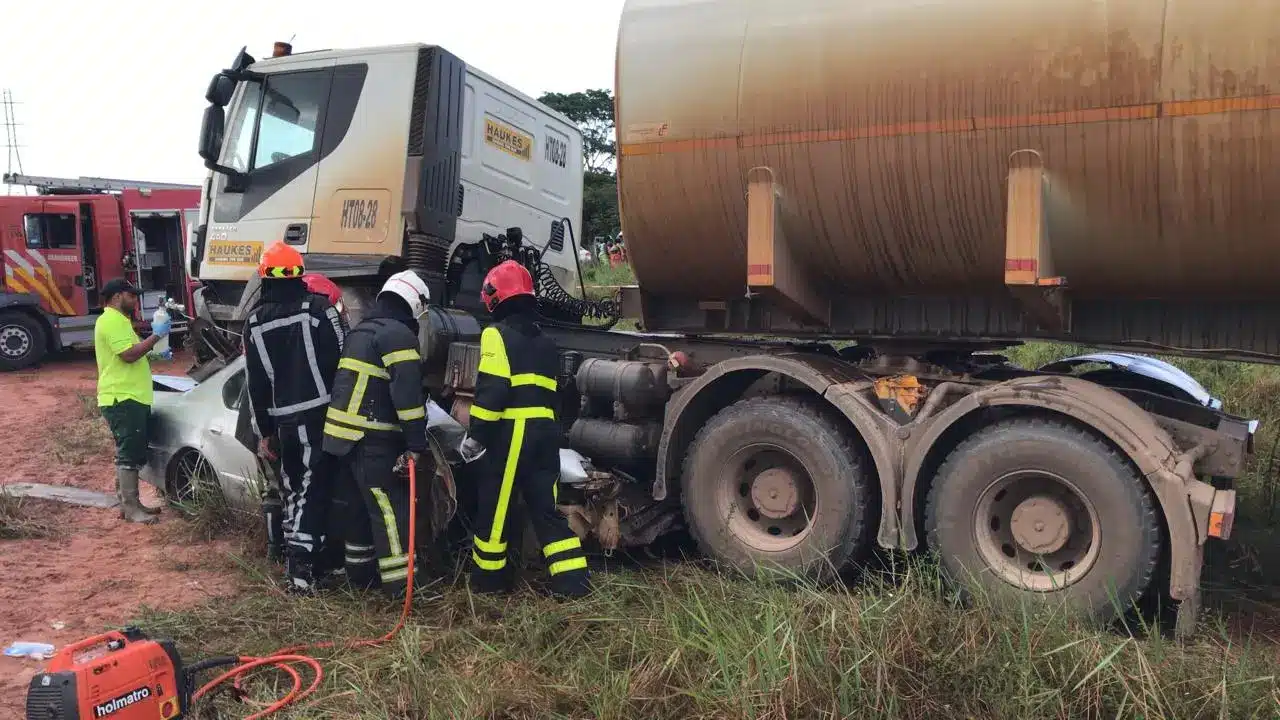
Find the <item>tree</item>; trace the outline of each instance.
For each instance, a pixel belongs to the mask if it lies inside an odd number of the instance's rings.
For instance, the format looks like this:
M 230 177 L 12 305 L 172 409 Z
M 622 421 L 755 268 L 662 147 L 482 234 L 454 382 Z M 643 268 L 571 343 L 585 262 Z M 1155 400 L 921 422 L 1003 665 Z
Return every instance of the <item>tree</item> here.
M 564 114 L 579 126 L 584 135 L 584 171 L 589 172 L 611 172 L 615 165 L 616 145 L 614 134 L 614 101 L 611 91 L 603 88 L 573 93 L 546 93 L 540 97 L 539 101 Z
M 583 224 L 578 242 L 588 247 L 596 236 L 616 236 L 620 230 L 618 210 L 617 179 L 614 170 L 616 166 L 616 144 L 614 136 L 614 105 L 611 91 L 603 88 L 574 93 L 547 93 L 539 97 L 540 101 L 565 115 L 578 125 L 583 134 L 584 178 Z

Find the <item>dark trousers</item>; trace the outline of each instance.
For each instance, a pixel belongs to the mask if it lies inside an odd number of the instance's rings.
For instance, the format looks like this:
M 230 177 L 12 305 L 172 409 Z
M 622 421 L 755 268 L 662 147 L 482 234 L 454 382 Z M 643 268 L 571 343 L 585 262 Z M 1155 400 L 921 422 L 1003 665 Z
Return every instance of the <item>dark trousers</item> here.
M 347 571 L 352 583 L 368 587 L 376 583 L 392 596 L 403 591 L 407 586 L 409 541 L 409 488 L 407 478 L 394 472 L 395 461 L 405 451 L 402 444 L 395 441 L 367 438 L 359 443 L 349 455 L 351 481 L 347 483 L 345 493 L 352 505 L 357 497 L 365 509 L 363 518 L 353 513 L 345 530 L 345 550 Z
M 559 477 L 559 429 L 554 420 L 518 420 L 504 420 L 502 439 L 486 452 L 480 462 L 487 463 L 477 478 L 478 503 L 471 575 L 472 587 L 481 593 L 505 590 L 510 583 L 507 565 L 509 547 L 508 538 L 520 539 L 522 528 L 514 523 L 515 490 L 519 490 L 551 576 L 553 593 L 578 596 L 587 590 L 589 579 L 586 558 L 580 541 L 556 506 L 556 488 Z
M 115 442 L 115 465 L 121 469 L 139 470 L 147 464 L 148 456 L 148 430 L 151 411 L 150 407 L 134 400 L 122 400 L 113 405 L 100 407 L 101 413 L 108 423 Z
M 284 538 L 289 556 L 317 565 L 323 564 L 332 490 L 332 460 L 322 452 L 324 408 L 286 418 L 281 418 L 277 426 L 284 511 Z

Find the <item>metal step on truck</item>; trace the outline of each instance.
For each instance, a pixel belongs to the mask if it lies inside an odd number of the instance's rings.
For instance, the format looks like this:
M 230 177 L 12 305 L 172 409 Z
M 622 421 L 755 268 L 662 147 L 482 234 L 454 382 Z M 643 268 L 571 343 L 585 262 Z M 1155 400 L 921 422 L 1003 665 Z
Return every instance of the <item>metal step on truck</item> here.
M 437 46 L 416 45 L 297 54 L 256 61 L 244 52 L 211 82 L 200 150 L 210 170 L 201 211 L 201 280 L 248 253 L 234 243 L 295 242 L 313 262 L 338 268 L 354 322 L 387 271 L 408 266 L 432 283 L 434 304 L 422 321 L 423 360 L 432 397 L 466 425 L 479 360 L 480 278 L 499 261 L 516 258 L 535 276 L 544 326 L 563 350 L 559 388 L 565 445 L 589 459 L 589 472 L 562 479 L 558 502 L 578 533 L 606 548 L 644 545 L 686 528 L 707 556 L 746 570 L 769 565 L 812 576 L 831 576 L 879 548 L 934 551 L 954 583 L 1003 596 L 1056 601 L 1105 621 L 1152 593 L 1178 602 L 1180 629 L 1193 627 L 1205 545 L 1230 535 L 1236 510 L 1232 481 L 1245 471 L 1257 425 L 1230 412 L 1169 363 L 1127 352 L 1081 358 L 1040 369 L 1015 368 L 999 352 L 1031 338 L 1220 359 L 1280 362 L 1280 311 L 1272 262 L 1241 267 L 1220 248 L 1275 248 L 1277 174 L 1252 161 L 1254 149 L 1280 141 L 1279 105 L 1252 97 L 1221 99 L 1199 81 L 1210 55 L 1243 77 L 1264 64 L 1262 40 L 1280 28 L 1242 24 L 1249 38 L 1201 35 L 1204 51 L 1164 57 L 1163 95 L 1153 77 L 1101 60 L 1093 86 L 1019 81 L 1050 51 L 1105 60 L 1115 24 L 1078 2 L 1003 13 L 1000 22 L 980 23 L 985 5 L 952 3 L 968 32 L 952 35 L 931 9 L 906 3 L 876 7 L 805 0 L 780 6 L 731 0 L 628 0 L 621 21 L 616 88 L 621 218 L 639 285 L 603 301 L 587 300 L 561 231 L 578 225 L 580 134 L 558 116 L 510 90 L 499 103 L 463 61 Z M 233 344 L 251 279 L 249 268 L 205 288 L 194 305 Z M 1212 183 L 1184 182 L 1192 168 L 1160 154 L 1176 137 L 1214 155 Z M 235 148 L 277 148 L 267 117 L 304 126 L 287 159 Z M 546 198 L 569 197 L 561 222 L 510 222 L 500 208 L 547 214 Z M 1009 44 L 1056 22 L 1074 28 L 1047 51 L 1039 41 Z M 1184 2 L 1168 21 L 1180 28 L 1223 6 Z M 894 39 L 906 32 L 935 39 L 936 52 L 905 52 Z M 1143 36 L 1171 32 L 1158 14 L 1128 19 Z M 316 88 L 306 96 L 286 86 L 309 72 Z M 640 318 L 643 333 L 610 330 L 623 317 Z M 571 174 L 558 176 L 566 137 Z M 495 196 L 485 208 L 455 200 Z M 242 119 L 266 106 L 260 124 Z
M 36 188 L 37 194 L 0 196 L 0 247 L 3 251 L 4 287 L 0 295 L 0 370 L 19 370 L 38 364 L 48 353 L 92 343 L 94 324 L 103 307 L 98 288 L 110 278 L 124 277 L 143 290 L 136 326 L 145 333 L 152 313 L 166 298 L 188 303 L 190 290 L 185 268 L 186 228 L 199 211 L 200 187 L 195 186 L 87 177 L 63 178 L 5 174 L 4 184 Z M 184 322 L 174 325 L 175 339 L 186 331 Z

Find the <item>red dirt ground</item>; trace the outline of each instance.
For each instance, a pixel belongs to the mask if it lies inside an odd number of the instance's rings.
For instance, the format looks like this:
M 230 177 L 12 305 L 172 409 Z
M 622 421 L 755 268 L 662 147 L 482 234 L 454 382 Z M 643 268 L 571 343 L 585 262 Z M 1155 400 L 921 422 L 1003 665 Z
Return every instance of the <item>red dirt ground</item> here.
M 30 506 L 56 522 L 63 535 L 49 540 L 0 541 L 0 649 L 15 641 L 47 642 L 59 646 L 125 623 L 144 605 L 164 609 L 179 608 L 235 592 L 229 542 L 176 545 L 165 534 L 176 518 L 167 510 L 161 522 L 151 527 L 123 523 L 117 511 L 83 508 L 49 502 L 33 502 Z M 85 417 L 83 396 L 94 397 L 96 374 L 92 354 L 80 352 L 53 360 L 33 371 L 0 375 L 0 407 L 4 408 L 4 421 L 0 428 L 0 482 L 39 482 L 115 492 L 112 451 L 87 457 L 82 464 L 68 464 L 54 457 L 55 436 Z M 0 717 L 22 717 L 28 679 L 45 663 L 0 656 Z M 177 361 L 164 367 L 167 372 L 182 374 L 186 364 Z M 160 504 L 149 486 L 144 491 L 144 503 Z M 55 631 L 54 623 L 66 624 Z

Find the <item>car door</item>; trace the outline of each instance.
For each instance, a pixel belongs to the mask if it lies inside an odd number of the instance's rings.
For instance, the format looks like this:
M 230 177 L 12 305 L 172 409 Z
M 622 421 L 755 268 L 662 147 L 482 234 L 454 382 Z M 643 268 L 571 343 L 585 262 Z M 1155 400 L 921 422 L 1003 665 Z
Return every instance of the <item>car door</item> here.
M 26 248 L 8 252 L 6 260 L 14 264 L 15 270 L 40 298 L 47 311 L 60 316 L 74 316 L 87 314 L 88 308 L 85 288 L 83 246 L 81 235 L 80 208 L 78 202 L 43 200 L 38 213 L 29 213 L 24 216 Z
M 209 410 L 201 453 L 217 472 L 225 496 L 235 504 L 250 504 L 260 499 L 260 483 L 262 479 L 254 455 L 235 437 L 240 405 L 244 396 L 246 374 L 243 363 L 239 363 L 239 368 L 229 370 L 217 391 L 217 397 L 204 404 Z

